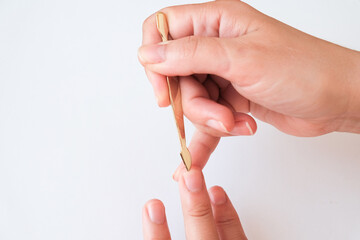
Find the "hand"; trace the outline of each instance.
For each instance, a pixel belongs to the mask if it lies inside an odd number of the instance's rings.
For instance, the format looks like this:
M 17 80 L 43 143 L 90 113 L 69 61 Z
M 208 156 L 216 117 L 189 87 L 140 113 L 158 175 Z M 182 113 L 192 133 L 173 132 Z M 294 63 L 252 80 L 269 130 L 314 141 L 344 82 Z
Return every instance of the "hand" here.
M 217 137 L 233 135 L 252 135 L 256 130 L 256 123 L 247 113 L 276 127 L 286 133 L 298 136 L 316 136 L 335 131 L 360 132 L 360 52 L 347 49 L 306 34 L 261 13 L 244 3 L 236 1 L 219 1 L 200 4 L 171 7 L 160 10 L 168 16 L 170 34 L 174 40 L 159 45 L 161 40 L 156 28 L 154 15 L 145 20 L 143 28 L 143 45 L 139 50 L 139 59 L 145 68 L 148 77 L 153 86 L 160 107 L 169 106 L 169 99 L 165 76 L 180 76 L 180 83 L 184 112 L 186 116 L 201 132 L 202 137 L 197 137 L 197 142 L 193 141 L 194 145 L 208 144 L 213 145 L 218 141 Z
M 179 188 L 183 213 L 187 240 L 199 240 L 203 239 L 210 240 L 220 239 L 225 240 L 229 239 L 238 240 L 246 240 L 246 237 L 236 212 L 227 195 L 221 187 L 213 187 L 207 191 L 203 175 L 199 168 L 192 168 L 190 172 L 182 171 L 179 180 Z M 143 232 L 145 240 L 150 240 L 154 239 L 161 240 L 167 240 L 171 239 L 169 229 L 166 221 L 165 210 L 164 206 L 161 201 L 155 199 L 146 203 L 143 210 Z

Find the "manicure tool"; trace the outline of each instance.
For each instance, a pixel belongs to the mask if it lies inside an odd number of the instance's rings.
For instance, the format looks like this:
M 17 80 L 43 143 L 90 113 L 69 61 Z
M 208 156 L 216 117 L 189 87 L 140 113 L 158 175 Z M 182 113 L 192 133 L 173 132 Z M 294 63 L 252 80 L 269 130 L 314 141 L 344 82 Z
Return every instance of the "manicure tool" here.
M 188 172 L 190 170 L 192 162 L 190 153 L 186 145 L 185 131 L 184 124 L 183 112 L 181 98 L 181 93 L 179 85 L 179 81 L 177 77 L 166 77 L 168 86 L 170 100 L 175 120 L 180 141 L 181 147 L 181 151 L 180 155 L 185 166 Z M 161 36 L 163 42 L 169 41 L 169 30 L 166 15 L 159 11 L 156 15 L 156 20 L 157 28 Z

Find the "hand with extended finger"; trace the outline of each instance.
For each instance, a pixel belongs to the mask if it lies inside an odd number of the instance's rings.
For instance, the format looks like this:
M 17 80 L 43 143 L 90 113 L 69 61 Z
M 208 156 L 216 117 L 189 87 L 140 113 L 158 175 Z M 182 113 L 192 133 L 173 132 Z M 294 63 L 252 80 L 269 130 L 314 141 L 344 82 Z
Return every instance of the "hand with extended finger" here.
M 193 168 L 190 172 L 182 171 L 178 181 L 184 219 L 186 235 L 187 240 L 215 240 L 220 239 L 225 240 L 229 239 L 236 240 L 246 240 L 246 237 L 237 214 L 227 195 L 221 187 L 213 187 L 207 190 L 201 170 L 197 168 Z M 143 213 L 143 231 L 145 240 L 167 240 L 171 239 L 166 219 L 165 210 L 164 206 L 160 200 L 151 200 L 144 206 Z

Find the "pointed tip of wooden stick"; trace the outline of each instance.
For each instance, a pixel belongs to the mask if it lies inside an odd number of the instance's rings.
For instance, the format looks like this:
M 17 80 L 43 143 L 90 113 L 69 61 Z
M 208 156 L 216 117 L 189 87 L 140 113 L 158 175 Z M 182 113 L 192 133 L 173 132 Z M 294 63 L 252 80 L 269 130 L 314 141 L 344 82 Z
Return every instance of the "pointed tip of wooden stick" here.
M 180 154 L 180 155 L 185 166 L 188 172 L 189 171 L 190 171 L 192 163 L 190 152 L 186 149 L 185 153 L 183 150 Z

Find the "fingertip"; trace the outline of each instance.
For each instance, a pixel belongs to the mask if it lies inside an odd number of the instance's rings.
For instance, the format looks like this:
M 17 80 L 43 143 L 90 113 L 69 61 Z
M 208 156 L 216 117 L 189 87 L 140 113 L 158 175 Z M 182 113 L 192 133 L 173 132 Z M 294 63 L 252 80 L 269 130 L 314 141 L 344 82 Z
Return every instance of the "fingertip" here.
M 235 120 L 233 114 L 233 113 L 230 109 L 225 106 L 221 105 L 219 105 L 219 110 L 218 114 L 214 113 L 215 117 L 216 116 L 219 123 L 221 127 L 220 129 L 222 128 L 224 133 L 228 133 L 234 128 L 235 124 Z
M 161 200 L 155 199 L 151 199 L 153 200 L 149 200 L 144 206 L 144 210 L 148 217 L 151 222 L 157 224 L 164 224 L 166 221 L 165 209 L 164 205 Z
M 167 224 L 164 204 L 159 200 L 157 199 L 152 199 L 147 202 L 144 206 L 143 211 L 143 231 L 144 239 L 146 240 L 155 239 L 167 240 L 171 239 L 169 229 Z
M 161 37 L 156 27 L 155 17 L 156 13 L 154 13 L 144 20 L 142 27 L 143 36 L 142 43 L 144 45 L 153 44 L 157 43 L 161 41 Z
M 152 200 L 148 200 L 145 204 L 145 207 L 152 204 L 159 204 L 163 205 L 162 201 L 158 199 L 150 199 Z
M 148 78 L 153 88 L 155 97 L 158 105 L 160 107 L 166 107 L 170 105 L 170 101 L 169 97 L 168 88 L 166 80 L 166 77 L 150 70 L 146 68 L 145 67 L 145 71 Z
M 213 206 L 214 205 L 221 205 L 227 202 L 227 196 L 225 192 L 222 187 L 218 186 L 213 186 L 208 190 L 210 199 Z
M 183 170 L 182 172 L 182 176 L 186 187 L 189 192 L 196 193 L 202 191 L 205 185 L 204 177 L 202 173 L 201 169 L 197 168 L 198 167 L 194 167 L 189 171 Z
M 141 57 L 140 52 L 141 47 L 139 47 L 137 51 L 137 54 L 138 60 L 142 66 L 145 66 L 145 63 L 143 58 Z
M 215 224 L 216 222 L 218 232 L 221 239 L 247 239 L 246 237 L 239 218 L 237 213 L 235 209 L 223 188 L 218 186 L 214 186 L 208 190 L 210 200 L 214 216 Z
M 214 130 L 218 131 L 222 133 L 229 133 L 229 131 L 223 122 L 218 120 L 210 119 L 206 121 L 205 125 L 208 127 L 209 127 Z
M 249 132 L 249 133 L 251 136 L 254 135 L 257 129 L 257 125 L 256 124 L 252 126 L 249 122 L 247 122 L 245 123 L 247 128 L 248 128 Z
M 185 170 L 185 168 L 184 164 L 180 164 L 175 171 L 172 176 L 173 180 L 177 182 L 178 182 L 180 176 L 183 170 Z
M 245 113 L 239 112 L 235 112 L 234 114 L 235 122 L 240 121 L 245 121 L 245 124 L 248 129 L 250 134 L 248 135 L 254 135 L 256 133 L 257 129 L 257 124 L 254 118 L 251 116 Z
M 235 112 L 234 115 L 234 120 L 235 120 L 233 129 L 229 132 L 229 134 L 234 136 L 245 135 L 250 136 L 254 135 L 257 129 L 257 125 L 255 120 L 250 116 L 247 114 L 243 113 L 239 113 Z
M 170 105 L 170 102 L 168 98 L 164 97 L 164 95 L 159 95 L 161 96 L 156 96 L 156 98 L 158 106 L 162 108 L 167 107 Z

